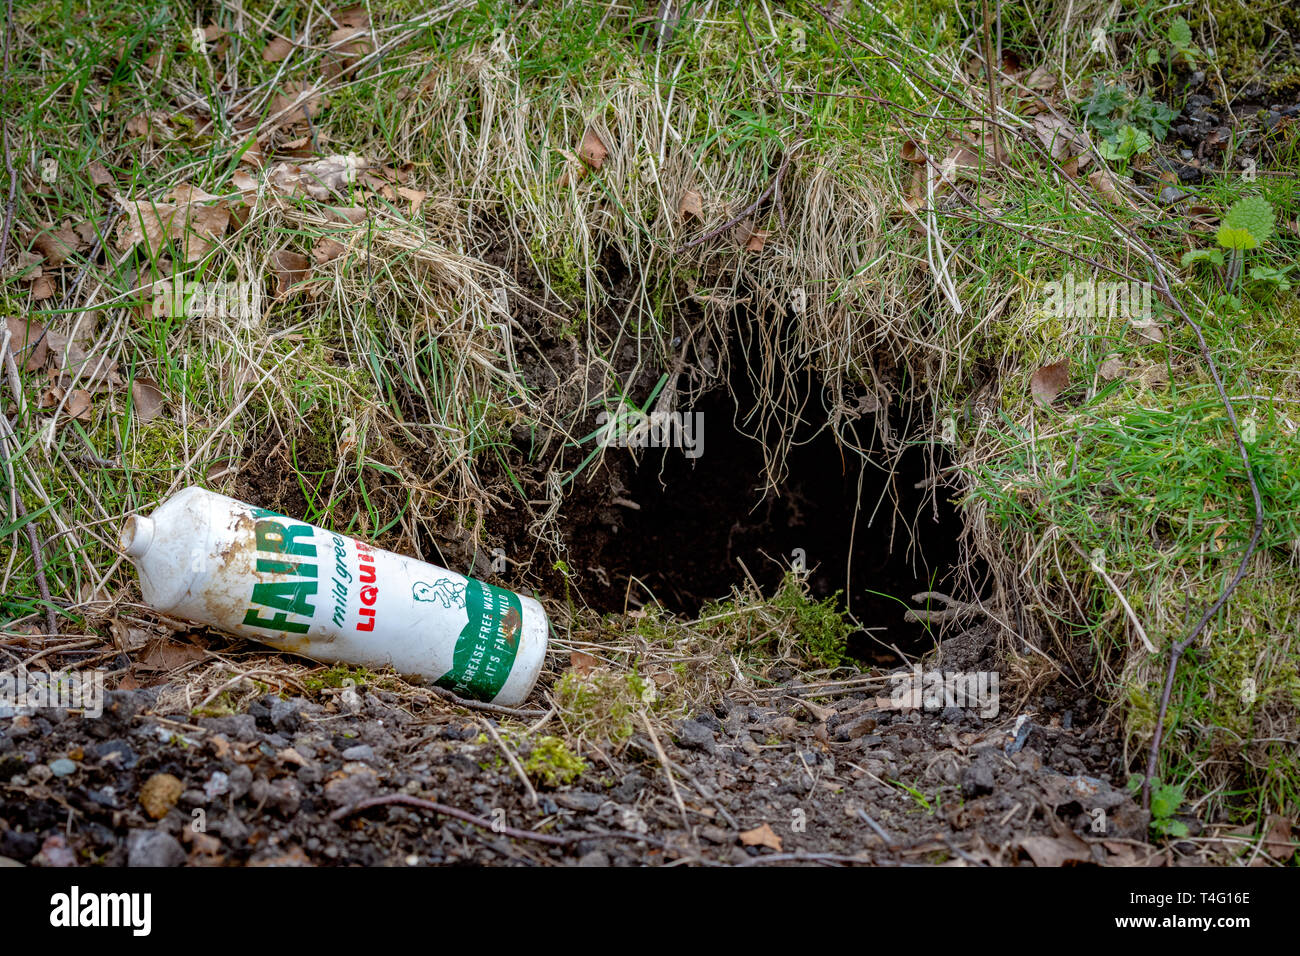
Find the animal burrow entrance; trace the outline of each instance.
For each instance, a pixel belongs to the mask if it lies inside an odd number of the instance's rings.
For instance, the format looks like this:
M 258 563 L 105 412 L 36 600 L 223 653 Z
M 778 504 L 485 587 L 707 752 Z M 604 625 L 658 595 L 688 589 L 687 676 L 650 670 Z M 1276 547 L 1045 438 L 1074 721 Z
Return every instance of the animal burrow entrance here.
M 982 578 L 977 569 L 959 567 L 962 519 L 948 492 L 932 490 L 927 445 L 913 444 L 890 467 L 883 451 L 867 460 L 841 447 L 825 423 L 820 379 L 809 372 L 798 385 L 807 399 L 786 460 L 787 475 L 775 491 L 764 489 L 764 446 L 740 427 L 757 402 L 746 375 L 733 373 L 729 389 L 718 387 L 700 397 L 688 411 L 703 415 L 703 453 L 692 459 L 679 447 L 641 449 L 636 466 L 625 460 L 613 465 L 615 483 L 597 480 L 605 496 L 603 507 L 576 510 L 588 519 L 570 530 L 569 544 L 582 598 L 598 611 L 617 612 L 656 600 L 671 611 L 694 616 L 706 602 L 727 596 L 735 585 L 751 578 L 770 596 L 786 572 L 801 561 L 808 571 L 811 594 L 819 599 L 838 593 L 859 627 L 850 640 L 850 652 L 859 659 L 898 663 L 893 647 L 909 656 L 930 649 L 935 639 L 933 628 L 903 619 L 914 593 L 930 590 L 965 592 Z M 869 436 L 874 426 L 868 414 L 857 420 L 859 436 Z M 610 448 L 609 455 L 632 457 L 628 451 Z

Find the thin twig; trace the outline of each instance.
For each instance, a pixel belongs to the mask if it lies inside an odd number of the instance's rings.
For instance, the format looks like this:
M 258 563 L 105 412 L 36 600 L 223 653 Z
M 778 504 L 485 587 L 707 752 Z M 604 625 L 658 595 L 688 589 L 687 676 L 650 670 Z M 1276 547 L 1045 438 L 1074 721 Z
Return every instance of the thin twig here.
M 329 819 L 334 823 L 373 807 L 389 805 L 403 805 L 438 813 L 511 838 L 525 840 L 563 847 L 593 839 L 616 839 L 640 842 L 659 847 L 668 847 L 667 842 L 648 835 L 619 831 L 586 832 L 562 837 L 509 827 L 448 805 L 405 794 L 398 793 L 369 798 L 341 808 L 331 813 Z
M 465 699 L 444 688 L 433 686 L 423 688 L 436 696 L 456 706 L 474 711 L 518 718 L 535 718 L 543 716 L 548 712 L 538 709 L 519 709 L 484 702 Z
M 539 801 L 536 791 L 519 761 L 507 746 L 498 733 L 491 721 L 485 719 L 480 722 L 485 726 L 490 736 L 504 754 L 511 767 L 524 784 L 532 806 L 537 808 Z
M 643 710 L 640 714 L 643 724 L 647 730 L 650 740 L 661 763 L 669 784 L 670 790 L 679 810 L 684 824 L 689 832 L 690 824 L 686 809 L 671 769 L 669 760 L 645 712 Z
M 801 136 L 806 123 L 800 125 L 793 145 L 785 151 L 781 162 L 772 178 L 766 187 L 755 200 L 726 222 L 677 248 L 674 253 L 679 254 L 693 247 L 713 239 L 741 223 L 744 219 L 758 210 L 761 206 L 780 186 L 781 178 L 792 160 L 795 152 L 806 142 Z

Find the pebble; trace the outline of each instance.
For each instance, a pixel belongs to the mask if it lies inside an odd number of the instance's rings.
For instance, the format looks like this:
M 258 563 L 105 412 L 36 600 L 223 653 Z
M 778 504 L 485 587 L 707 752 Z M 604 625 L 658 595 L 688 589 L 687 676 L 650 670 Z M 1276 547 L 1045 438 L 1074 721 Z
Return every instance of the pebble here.
M 344 760 L 351 761 L 366 761 L 373 760 L 375 756 L 374 750 L 372 746 L 368 744 L 359 744 L 348 748 L 343 751 L 341 755 Z
M 570 810 L 586 812 L 594 812 L 599 810 L 605 799 L 599 794 L 586 791 L 576 790 L 555 793 L 554 801 L 560 806 Z
M 182 782 L 171 774 L 155 774 L 146 781 L 140 791 L 139 800 L 148 815 L 156 820 L 162 819 L 176 804 L 184 790 Z
M 68 776 L 74 773 L 77 769 L 77 764 L 72 760 L 65 758 L 61 758 L 50 763 L 49 766 L 54 775 L 58 777 Z
M 94 748 L 94 752 L 102 761 L 113 765 L 120 769 L 130 769 L 136 765 L 138 758 L 133 748 L 125 740 L 113 739 L 100 744 Z
M 185 852 L 176 838 L 167 833 L 156 830 L 132 829 L 127 836 L 128 867 L 174 867 L 182 865 L 186 859 Z
M 976 762 L 966 769 L 962 779 L 962 791 L 965 796 L 972 797 L 992 792 L 995 785 L 995 779 L 991 768 L 988 764 L 981 762 Z
M 230 780 L 228 775 L 221 771 L 215 771 L 204 784 L 203 791 L 209 802 L 227 793 L 230 788 Z
M 271 722 L 277 730 L 286 733 L 291 733 L 297 730 L 300 722 L 300 711 L 305 701 L 301 698 L 293 698 L 286 700 L 275 698 L 270 705 L 270 718 Z
M 717 747 L 713 731 L 697 720 L 684 720 L 679 723 L 677 729 L 677 741 L 683 746 L 704 751 L 711 754 L 715 752 Z

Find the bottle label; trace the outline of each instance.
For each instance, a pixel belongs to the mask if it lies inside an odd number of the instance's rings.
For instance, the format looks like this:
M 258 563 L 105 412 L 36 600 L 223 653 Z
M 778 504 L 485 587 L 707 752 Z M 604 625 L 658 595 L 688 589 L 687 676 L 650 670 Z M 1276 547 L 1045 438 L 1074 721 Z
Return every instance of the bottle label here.
M 436 681 L 436 685 L 463 697 L 491 700 L 501 691 L 512 669 L 519 647 L 523 621 L 522 607 L 518 596 L 512 592 L 468 577 L 463 588 L 463 597 L 468 619 L 457 640 L 451 669 Z
M 499 694 L 511 673 L 522 639 L 523 611 L 520 599 L 514 592 L 367 545 L 262 508 L 249 508 L 253 523 L 247 539 L 253 580 L 244 579 L 246 602 L 238 631 L 296 653 L 359 663 L 388 660 L 402 672 L 441 673 L 434 683 L 462 697 L 491 700 Z

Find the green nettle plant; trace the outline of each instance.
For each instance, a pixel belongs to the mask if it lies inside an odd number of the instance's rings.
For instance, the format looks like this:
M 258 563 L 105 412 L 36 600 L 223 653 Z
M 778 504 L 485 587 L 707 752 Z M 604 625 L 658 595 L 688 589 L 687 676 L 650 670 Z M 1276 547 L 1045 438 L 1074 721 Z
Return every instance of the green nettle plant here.
M 1135 96 L 1122 84 L 1099 83 L 1082 106 L 1084 120 L 1100 137 L 1097 147 L 1102 156 L 1112 162 L 1125 162 L 1135 156 L 1149 152 L 1155 142 L 1164 140 L 1171 124 L 1179 111 L 1152 99 L 1146 92 Z
M 1167 32 L 1167 54 L 1170 65 L 1181 61 L 1192 69 L 1196 68 L 1197 59 L 1203 52 L 1194 44 L 1190 25 L 1186 19 L 1180 16 L 1172 21 Z M 1157 46 L 1147 50 L 1147 66 L 1154 66 L 1161 59 L 1161 51 Z
M 1188 836 L 1190 832 L 1185 822 L 1174 817 L 1185 798 L 1184 786 L 1161 782 L 1157 777 L 1152 782 L 1150 812 L 1151 812 L 1150 829 L 1153 834 L 1164 837 L 1181 838 Z M 1135 795 L 1140 792 L 1144 778 L 1141 774 L 1133 773 L 1128 780 L 1128 790 Z
M 1225 281 L 1232 294 L 1222 297 L 1235 307 L 1241 306 L 1237 294 L 1241 281 L 1245 252 L 1261 247 L 1274 233 L 1275 212 L 1271 203 L 1259 196 L 1249 196 L 1237 200 L 1230 208 L 1216 234 L 1217 248 L 1191 250 L 1182 256 L 1182 266 L 1187 267 L 1197 262 L 1208 262 L 1222 270 L 1227 252 Z M 1292 285 L 1287 277 L 1294 265 L 1279 268 L 1261 265 L 1252 266 L 1249 275 L 1250 280 L 1280 291 L 1287 291 Z

